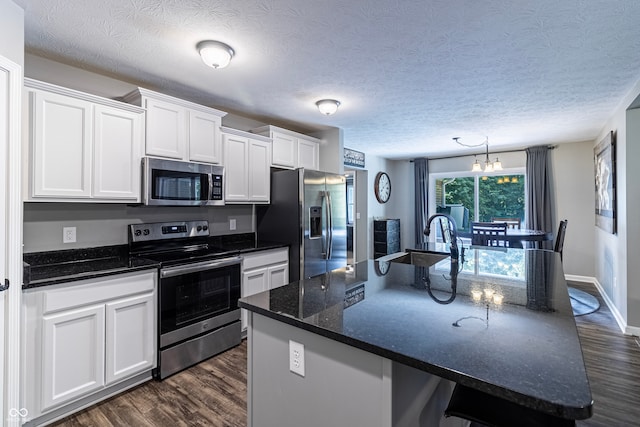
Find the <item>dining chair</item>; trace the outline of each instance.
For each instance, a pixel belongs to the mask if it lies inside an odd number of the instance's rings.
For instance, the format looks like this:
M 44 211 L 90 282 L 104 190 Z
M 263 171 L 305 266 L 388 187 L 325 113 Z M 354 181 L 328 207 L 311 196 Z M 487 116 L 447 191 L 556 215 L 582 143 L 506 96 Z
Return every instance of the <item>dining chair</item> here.
M 517 217 L 493 217 L 491 222 L 500 223 L 505 222 L 507 223 L 507 227 L 511 229 L 520 229 L 521 227 L 521 219 Z
M 563 247 L 566 231 L 568 220 L 564 220 L 560 221 L 557 234 L 556 235 L 554 246 L 554 251 L 559 253 L 562 261 L 563 255 Z
M 508 246 L 506 237 L 507 229 L 507 224 L 504 222 L 500 223 L 488 222 L 471 222 L 471 231 L 472 235 L 471 244 L 478 246 L 500 246 L 504 247 Z

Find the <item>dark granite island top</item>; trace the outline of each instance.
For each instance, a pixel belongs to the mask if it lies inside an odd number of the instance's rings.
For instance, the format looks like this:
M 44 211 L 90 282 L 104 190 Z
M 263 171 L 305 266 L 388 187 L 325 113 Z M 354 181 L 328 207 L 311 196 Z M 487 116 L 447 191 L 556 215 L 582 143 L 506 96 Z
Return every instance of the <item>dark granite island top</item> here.
M 356 264 L 353 269 L 338 269 L 328 274 L 297 282 L 241 299 L 240 306 L 255 313 L 444 378 L 543 412 L 570 419 L 585 419 L 592 415 L 592 399 L 559 254 L 547 251 L 512 249 L 502 251 L 466 249 L 454 293 L 450 276 L 450 261 L 446 259 L 428 268 L 393 262 L 368 261 Z

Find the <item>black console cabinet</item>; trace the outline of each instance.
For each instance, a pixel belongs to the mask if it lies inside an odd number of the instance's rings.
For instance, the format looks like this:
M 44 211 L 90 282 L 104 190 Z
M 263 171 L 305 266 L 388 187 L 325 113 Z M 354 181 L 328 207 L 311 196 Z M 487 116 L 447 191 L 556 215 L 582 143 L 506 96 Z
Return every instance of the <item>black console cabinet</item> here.
M 374 260 L 382 256 L 400 251 L 400 219 L 385 219 L 383 220 L 374 220 Z

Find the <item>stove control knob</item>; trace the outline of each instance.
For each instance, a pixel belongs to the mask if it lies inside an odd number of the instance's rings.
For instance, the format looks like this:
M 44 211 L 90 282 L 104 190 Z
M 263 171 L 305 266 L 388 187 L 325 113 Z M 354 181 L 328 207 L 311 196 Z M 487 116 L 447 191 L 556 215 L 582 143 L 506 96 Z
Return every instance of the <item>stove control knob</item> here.
M 134 233 L 135 236 L 140 236 L 142 234 L 141 230 L 136 230 Z
M 202 228 L 203 231 L 207 231 L 208 230 L 208 226 L 207 225 L 203 225 Z
M 146 236 L 150 234 L 150 230 L 148 229 L 144 229 L 143 234 Z
M 200 225 L 197 226 L 197 230 L 198 232 L 202 231 L 203 227 Z

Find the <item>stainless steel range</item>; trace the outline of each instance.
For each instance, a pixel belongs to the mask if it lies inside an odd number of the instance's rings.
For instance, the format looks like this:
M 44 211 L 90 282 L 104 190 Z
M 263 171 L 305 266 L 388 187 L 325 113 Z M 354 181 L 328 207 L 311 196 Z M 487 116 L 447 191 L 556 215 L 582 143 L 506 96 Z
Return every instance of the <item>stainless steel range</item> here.
M 179 221 L 173 222 L 129 225 L 129 245 L 130 255 L 152 259 L 160 262 L 158 301 L 158 367 L 155 373 L 156 378 L 162 379 L 240 343 L 241 337 L 240 311 L 237 304 L 240 297 L 241 269 L 241 257 L 209 245 L 209 226 L 207 221 Z

